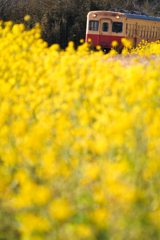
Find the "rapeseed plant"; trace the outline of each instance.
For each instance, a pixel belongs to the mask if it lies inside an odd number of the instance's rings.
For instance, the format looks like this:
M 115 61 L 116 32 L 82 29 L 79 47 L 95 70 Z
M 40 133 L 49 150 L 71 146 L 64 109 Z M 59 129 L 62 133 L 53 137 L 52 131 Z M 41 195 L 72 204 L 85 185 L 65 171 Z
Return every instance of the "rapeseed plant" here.
M 60 240 L 69 239 L 110 240 L 135 239 L 156 240 L 160 238 L 159 222 L 160 216 L 159 184 L 160 170 L 160 134 L 159 130 L 160 122 L 160 83 L 159 42 L 148 44 L 132 51 L 141 55 L 154 54 L 155 58 L 148 59 L 148 65 L 138 60 L 132 65 L 123 66 L 119 61 L 108 60 L 109 56 L 115 55 L 115 49 L 107 56 L 101 51 L 95 52 L 89 51 L 89 44 L 83 43 L 76 51 L 71 41 L 66 50 L 61 50 L 57 44 L 48 48 L 46 43 L 40 37 L 40 29 L 38 24 L 31 31 L 26 31 L 23 24 L 12 26 L 12 22 L 1 23 L 0 30 L 0 53 L 0 132 L 0 203 L 3 210 L 1 215 L 0 238 L 10 239 L 5 229 L 8 223 L 3 221 L 6 213 L 5 209 L 9 209 L 8 218 L 15 220 L 9 222 L 9 228 L 14 230 L 11 239 L 30 240 Z M 131 48 L 129 41 L 123 40 L 126 47 Z M 30 20 L 27 16 L 25 21 Z

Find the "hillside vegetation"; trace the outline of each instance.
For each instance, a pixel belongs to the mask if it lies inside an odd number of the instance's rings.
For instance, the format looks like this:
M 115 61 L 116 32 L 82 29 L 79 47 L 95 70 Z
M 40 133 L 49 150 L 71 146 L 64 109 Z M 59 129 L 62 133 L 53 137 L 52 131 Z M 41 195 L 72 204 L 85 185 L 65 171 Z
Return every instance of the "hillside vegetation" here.
M 50 45 L 54 43 L 58 43 L 63 49 L 67 46 L 69 41 L 74 41 L 76 48 L 79 44 L 79 39 L 85 38 L 86 20 L 87 13 L 92 10 L 109 10 L 109 8 L 125 9 L 132 10 L 136 10 L 142 12 L 147 12 L 151 15 L 159 16 L 157 15 L 160 14 L 160 5 L 159 0 L 103 0 L 99 1 L 95 0 L 59 0 L 55 1 L 51 0 L 0 0 L 0 20 L 7 21 L 12 21 L 15 23 L 24 23 L 23 17 L 29 14 L 31 17 L 31 19 L 27 26 L 28 30 L 29 29 L 33 28 L 37 22 L 41 24 L 42 36 L 45 41 Z

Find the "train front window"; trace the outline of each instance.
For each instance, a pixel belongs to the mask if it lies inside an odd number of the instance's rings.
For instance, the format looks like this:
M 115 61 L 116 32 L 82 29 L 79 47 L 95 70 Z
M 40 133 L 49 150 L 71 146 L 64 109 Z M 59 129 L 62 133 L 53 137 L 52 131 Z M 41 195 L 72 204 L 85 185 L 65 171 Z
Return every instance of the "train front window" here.
M 112 32 L 121 33 L 123 28 L 123 23 L 121 22 L 113 22 L 112 27 Z
M 98 31 L 99 26 L 99 22 L 98 21 L 94 21 L 92 19 L 89 23 L 89 30 L 94 31 Z
M 108 32 L 109 24 L 105 22 L 104 22 L 102 26 L 102 31 L 107 32 Z

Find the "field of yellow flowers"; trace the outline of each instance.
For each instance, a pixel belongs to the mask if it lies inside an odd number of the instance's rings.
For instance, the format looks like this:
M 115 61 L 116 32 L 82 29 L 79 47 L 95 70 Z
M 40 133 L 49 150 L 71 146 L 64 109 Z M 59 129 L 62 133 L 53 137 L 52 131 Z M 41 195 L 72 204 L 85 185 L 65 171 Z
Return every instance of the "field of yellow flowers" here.
M 122 240 L 156 240 L 160 239 L 160 118 L 160 43 L 145 44 L 132 51 L 133 55 L 129 54 L 127 48 L 119 58 L 113 49 L 110 54 L 104 55 L 101 51 L 93 52 L 88 50 L 87 44 L 81 44 L 76 51 L 71 41 L 66 50 L 60 50 L 58 45 L 54 45 L 48 48 L 46 43 L 41 40 L 40 28 L 38 24 L 31 31 L 26 31 L 23 24 L 13 26 L 10 22 L 0 24 L 0 239 L 7 240 Z

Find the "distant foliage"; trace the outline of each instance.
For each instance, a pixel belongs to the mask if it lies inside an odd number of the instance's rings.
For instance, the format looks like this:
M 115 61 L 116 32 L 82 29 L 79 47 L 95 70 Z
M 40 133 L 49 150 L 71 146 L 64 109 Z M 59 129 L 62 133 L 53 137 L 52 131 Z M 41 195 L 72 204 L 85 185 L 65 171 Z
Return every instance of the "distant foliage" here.
M 73 0 L 59 0 L 55 1 L 51 0 L 0 0 L 0 20 L 7 21 L 11 20 L 15 23 L 23 23 L 24 16 L 29 14 L 31 16 L 31 20 L 28 24 L 28 28 L 33 28 L 37 22 L 41 24 L 42 34 L 43 39 L 50 45 L 54 43 L 58 43 L 63 48 L 67 47 L 68 41 L 74 41 L 76 47 L 77 47 L 81 38 L 85 39 L 86 23 L 86 17 L 88 12 L 92 10 L 109 10 L 109 8 L 125 9 L 132 10 L 143 11 L 148 12 L 153 15 L 158 15 L 160 12 L 160 3 L 156 0 L 152 1 L 128 0 L 129 1 L 123 0 L 103 0 L 99 1 L 95 0 L 79 0 L 81 1 Z

